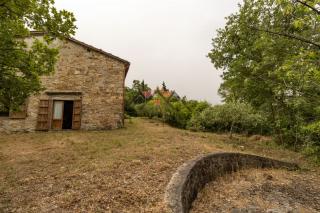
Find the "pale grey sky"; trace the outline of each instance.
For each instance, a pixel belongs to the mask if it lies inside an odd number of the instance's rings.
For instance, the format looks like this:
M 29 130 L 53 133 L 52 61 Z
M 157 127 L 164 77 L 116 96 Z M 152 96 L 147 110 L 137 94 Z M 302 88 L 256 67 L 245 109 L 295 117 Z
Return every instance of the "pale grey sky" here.
M 241 0 L 89 0 L 56 0 L 56 6 L 60 9 L 66 9 L 73 12 L 77 19 L 76 24 L 78 28 L 75 38 L 104 50 L 131 62 L 131 67 L 125 83 L 130 87 L 134 79 L 144 79 L 153 89 L 165 81 L 169 89 L 174 89 L 182 96 L 186 95 L 189 99 L 206 100 L 212 103 L 219 103 L 220 99 L 217 93 L 221 80 L 219 76 L 223 73 L 216 70 L 206 56 L 211 48 L 211 40 L 215 35 L 217 29 L 224 26 L 225 22 L 224 18 L 237 10 L 237 5 Z

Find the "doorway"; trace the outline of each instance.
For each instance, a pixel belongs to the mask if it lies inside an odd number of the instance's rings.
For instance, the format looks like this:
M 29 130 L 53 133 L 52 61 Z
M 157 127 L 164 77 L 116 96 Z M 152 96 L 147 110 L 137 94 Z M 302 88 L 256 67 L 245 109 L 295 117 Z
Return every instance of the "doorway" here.
M 73 108 L 74 102 L 72 101 L 64 101 L 64 109 L 63 118 L 62 129 L 68 130 L 66 129 L 72 129 L 73 112 Z
M 74 101 L 54 101 L 53 104 L 53 112 L 52 125 L 52 129 L 57 130 L 62 130 L 60 129 L 67 130 L 72 129 L 73 127 L 73 123 L 74 105 Z

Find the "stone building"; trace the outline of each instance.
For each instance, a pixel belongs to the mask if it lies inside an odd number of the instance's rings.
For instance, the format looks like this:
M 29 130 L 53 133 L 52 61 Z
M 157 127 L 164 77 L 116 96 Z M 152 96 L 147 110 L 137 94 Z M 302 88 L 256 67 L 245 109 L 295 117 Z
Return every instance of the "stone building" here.
M 104 51 L 91 46 L 72 38 L 64 40 L 57 40 L 52 44 L 60 49 L 59 57 L 55 71 L 52 75 L 41 77 L 42 85 L 46 88 L 41 93 L 28 98 L 25 104 L 22 108 L 21 112 L 12 112 L 8 114 L 2 114 L 0 117 L 0 131 L 12 132 L 17 131 L 32 131 L 39 130 L 43 131 L 72 129 L 75 130 L 96 130 L 113 129 L 122 127 L 124 122 L 124 105 L 125 79 L 131 63 Z M 32 36 L 41 38 L 43 34 L 39 32 L 34 32 Z M 31 42 L 33 38 L 29 37 L 26 42 Z

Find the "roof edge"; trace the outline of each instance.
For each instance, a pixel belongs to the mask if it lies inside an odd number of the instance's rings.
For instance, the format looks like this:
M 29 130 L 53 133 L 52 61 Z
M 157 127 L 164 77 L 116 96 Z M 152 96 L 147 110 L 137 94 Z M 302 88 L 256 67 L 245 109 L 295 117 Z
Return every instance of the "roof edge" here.
M 70 37 L 66 37 L 66 39 L 72 42 L 89 49 L 97 52 L 104 55 L 114 59 L 125 64 L 126 66 L 126 76 L 128 72 L 130 67 L 130 62 L 126 60 L 114 55 L 103 50 L 95 47 L 91 45 L 85 43 L 74 38 Z M 43 36 L 47 34 L 45 32 L 37 31 L 30 31 L 30 35 L 33 36 Z

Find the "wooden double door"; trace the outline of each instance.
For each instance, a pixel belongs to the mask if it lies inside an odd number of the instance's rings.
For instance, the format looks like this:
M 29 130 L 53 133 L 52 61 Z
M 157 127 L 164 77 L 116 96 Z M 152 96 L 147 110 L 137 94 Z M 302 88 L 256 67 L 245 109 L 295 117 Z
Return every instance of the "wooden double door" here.
M 81 125 L 81 100 L 41 100 L 40 103 L 37 130 L 48 130 L 50 129 L 55 130 L 72 130 L 70 129 L 76 130 L 80 129 Z

